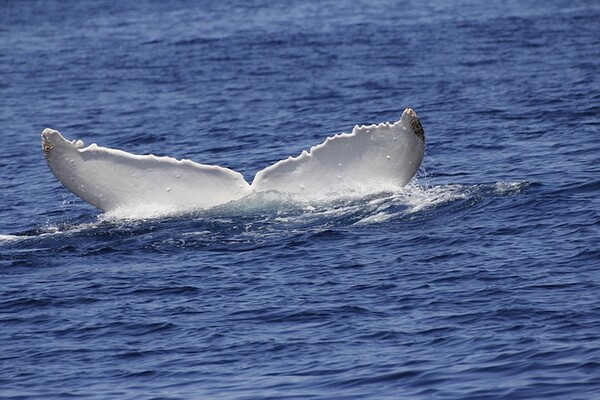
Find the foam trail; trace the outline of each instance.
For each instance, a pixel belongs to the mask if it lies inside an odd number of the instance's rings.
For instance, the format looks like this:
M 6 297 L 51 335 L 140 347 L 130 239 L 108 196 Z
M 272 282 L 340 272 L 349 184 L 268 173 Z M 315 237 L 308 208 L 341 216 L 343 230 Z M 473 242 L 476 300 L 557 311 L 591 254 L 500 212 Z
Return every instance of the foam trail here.
M 22 237 L 15 235 L 4 234 L 0 234 L 0 243 L 5 242 L 9 242 L 21 240 Z
M 191 161 L 151 155 L 135 155 L 123 151 L 91 145 L 84 148 L 82 141 L 67 141 L 57 130 L 45 129 L 42 134 L 42 148 L 50 169 L 63 185 L 76 195 L 97 208 L 123 218 L 157 216 L 210 208 L 239 199 L 253 192 L 273 191 L 297 194 L 309 199 L 337 196 L 359 195 L 401 189 L 415 175 L 423 159 L 425 139 L 423 129 L 415 112 L 407 107 L 397 123 L 355 127 L 351 133 L 336 135 L 296 157 L 280 161 L 257 173 L 252 185 L 248 184 L 239 173 L 223 167 L 199 164 Z

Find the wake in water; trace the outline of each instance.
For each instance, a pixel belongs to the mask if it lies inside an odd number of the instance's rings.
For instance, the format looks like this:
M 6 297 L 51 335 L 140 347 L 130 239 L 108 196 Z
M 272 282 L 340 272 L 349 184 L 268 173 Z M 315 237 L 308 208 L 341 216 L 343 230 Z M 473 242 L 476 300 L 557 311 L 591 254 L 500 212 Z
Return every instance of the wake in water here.
M 89 222 L 48 223 L 38 228 L 10 235 L 0 235 L 0 243 L 13 243 L 25 240 L 50 240 L 68 237 L 123 237 L 143 235 L 159 226 L 176 224 L 179 240 L 189 241 L 207 240 L 213 244 L 221 240 L 228 243 L 250 243 L 292 236 L 310 231 L 317 232 L 330 229 L 338 229 L 350 226 L 360 226 L 406 220 L 432 218 L 441 213 L 445 216 L 468 209 L 483 201 L 489 201 L 494 198 L 518 195 L 530 187 L 529 182 L 501 182 L 485 185 L 462 185 L 458 184 L 428 185 L 427 178 L 413 181 L 401 190 L 394 192 L 384 192 L 357 198 L 341 198 L 325 200 L 306 199 L 300 195 L 270 191 L 253 193 L 241 199 L 208 209 L 168 215 L 149 215 L 149 210 L 139 208 L 139 214 L 119 214 L 118 210 L 101 214 L 90 222 L 88 216 L 81 216 Z
M 351 133 L 335 135 L 297 156 L 282 160 L 258 172 L 251 184 L 247 183 L 240 173 L 222 167 L 163 157 L 134 155 L 123 151 L 100 147 L 94 144 L 84 148 L 82 141 L 68 141 L 57 131 L 46 129 L 42 134 L 42 147 L 50 169 L 65 187 L 90 204 L 113 215 L 128 218 L 176 214 L 211 208 L 244 198 L 248 195 L 273 191 L 296 196 L 304 200 L 317 200 L 337 198 L 355 198 L 388 191 L 393 192 L 405 186 L 419 170 L 424 154 L 425 138 L 422 126 L 415 112 L 408 107 L 397 122 L 366 126 L 356 126 Z

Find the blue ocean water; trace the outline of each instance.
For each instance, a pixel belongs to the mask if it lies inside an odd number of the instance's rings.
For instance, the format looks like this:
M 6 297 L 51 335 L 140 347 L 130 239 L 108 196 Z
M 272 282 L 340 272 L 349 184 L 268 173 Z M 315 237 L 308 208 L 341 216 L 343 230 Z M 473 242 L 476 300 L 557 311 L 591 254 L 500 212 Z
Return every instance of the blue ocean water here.
M 593 1 L 390 1 L 265 1 L 4 1 L 0 5 L 0 244 L 0 398 L 173 399 L 209 398 L 438 399 L 600 399 L 600 32 L 600 4 Z M 407 105 L 419 112 L 427 137 L 426 157 L 417 178 L 405 191 L 319 204 L 296 203 L 276 194 L 258 195 L 211 210 L 159 219 L 125 220 L 110 219 L 65 190 L 48 169 L 40 148 L 40 131 L 49 126 L 70 137 L 139 154 L 153 153 L 221 165 L 240 171 L 250 181 L 258 170 L 360 124 L 395 121 Z

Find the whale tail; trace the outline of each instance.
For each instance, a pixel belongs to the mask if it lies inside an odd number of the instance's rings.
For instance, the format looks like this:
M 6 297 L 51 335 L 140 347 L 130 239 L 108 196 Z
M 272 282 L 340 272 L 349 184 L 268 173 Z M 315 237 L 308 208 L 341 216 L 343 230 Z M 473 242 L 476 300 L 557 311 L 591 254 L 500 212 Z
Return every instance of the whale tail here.
M 104 211 L 127 210 L 142 206 L 158 210 L 180 211 L 209 208 L 239 199 L 252 192 L 269 191 L 300 193 L 309 197 L 320 197 L 343 193 L 363 194 L 398 189 L 407 184 L 416 173 L 423 159 L 425 142 L 424 130 L 416 113 L 408 107 L 397 122 L 365 126 L 355 126 L 352 132 L 335 135 L 297 156 L 282 160 L 258 172 L 250 186 L 240 173 L 218 166 L 200 164 L 191 161 L 151 155 L 135 155 L 119 150 L 101 147 L 94 144 L 84 147 L 83 142 L 66 140 L 57 130 L 45 129 L 42 133 L 42 149 L 51 171 L 65 187 L 88 203 Z

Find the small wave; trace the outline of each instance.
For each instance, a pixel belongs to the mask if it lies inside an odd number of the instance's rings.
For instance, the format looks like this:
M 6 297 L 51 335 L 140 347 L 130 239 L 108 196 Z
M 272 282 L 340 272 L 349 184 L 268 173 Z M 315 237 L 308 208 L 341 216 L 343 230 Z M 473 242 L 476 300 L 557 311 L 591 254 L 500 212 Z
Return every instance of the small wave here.
M 459 199 L 467 197 L 466 193 L 463 186 L 457 185 L 422 186 L 417 183 L 411 183 L 401 191 L 393 194 L 385 199 L 380 199 L 369 202 L 368 206 L 372 207 L 371 213 L 355 223 L 359 225 L 364 224 L 380 223 L 407 215 L 413 214 Z
M 497 182 L 494 186 L 494 190 L 496 194 L 501 195 L 506 195 L 517 194 L 530 187 L 531 183 L 527 181 L 521 181 L 519 182 Z
M 184 46 L 205 45 L 210 44 L 216 41 L 218 41 L 218 39 L 214 38 L 196 37 L 195 38 L 191 38 L 177 41 L 173 43 L 172 44 L 172 45 L 177 46 Z
M 356 223 L 363 224 L 379 223 L 426 211 L 455 201 L 498 196 L 508 196 L 521 193 L 530 186 L 530 182 L 498 182 L 492 185 L 466 185 L 454 184 L 436 185 L 422 184 L 418 181 L 410 184 L 401 191 L 393 194 L 385 199 L 370 202 L 366 206 L 372 206 L 371 213 Z
M 10 242 L 22 240 L 23 236 L 13 235 L 8 235 L 0 234 L 0 243 L 5 242 Z

